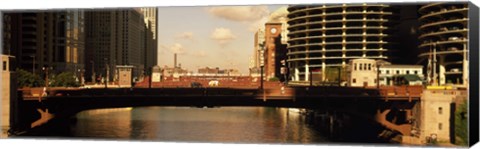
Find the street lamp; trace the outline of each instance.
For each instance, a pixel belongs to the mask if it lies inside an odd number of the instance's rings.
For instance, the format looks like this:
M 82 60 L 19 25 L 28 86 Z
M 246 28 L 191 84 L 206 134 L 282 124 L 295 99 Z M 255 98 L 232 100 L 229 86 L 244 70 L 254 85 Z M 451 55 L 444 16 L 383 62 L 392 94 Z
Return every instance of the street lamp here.
M 380 66 L 379 61 L 375 62 L 378 63 L 376 65 L 377 73 L 377 77 L 376 81 L 377 85 L 377 89 L 381 88 L 379 87 L 380 85 L 380 74 L 381 70 L 380 72 Z
M 309 78 L 310 82 L 309 80 L 309 86 L 312 87 L 313 85 L 312 73 L 312 69 L 309 69 Z
M 92 82 L 95 83 L 96 83 L 95 78 L 95 73 L 94 69 L 95 65 L 94 67 L 94 61 L 93 60 L 89 61 L 92 63 Z
M 80 79 L 81 75 L 80 77 L 81 73 L 81 69 L 77 69 L 77 72 L 75 76 L 76 76 L 76 82 L 77 80 L 80 85 L 81 82 L 81 77 Z
M 152 76 L 153 72 L 153 67 L 149 67 L 148 69 L 150 70 L 149 73 L 149 81 L 148 79 L 149 83 L 149 88 L 153 87 L 152 86 L 152 78 L 153 74 Z
M 45 87 L 48 87 L 49 85 L 48 77 L 48 73 L 49 67 L 42 67 L 42 70 L 46 71 L 45 72 Z
M 109 71 L 108 73 L 109 67 L 107 61 L 109 59 L 105 58 L 104 57 L 105 65 L 105 77 L 104 82 L 105 80 L 104 84 L 105 82 L 105 88 L 108 88 L 107 83 L 108 85 Z

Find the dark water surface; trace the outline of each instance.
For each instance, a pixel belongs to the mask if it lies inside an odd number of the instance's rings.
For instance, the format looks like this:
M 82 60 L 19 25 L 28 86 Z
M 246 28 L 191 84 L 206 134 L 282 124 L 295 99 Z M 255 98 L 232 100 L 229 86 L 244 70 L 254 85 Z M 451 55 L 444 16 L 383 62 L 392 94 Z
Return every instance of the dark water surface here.
M 269 143 L 308 144 L 320 144 L 328 142 L 327 138 L 304 121 L 305 117 L 297 112 L 284 108 L 244 107 L 199 108 L 179 107 L 137 107 L 133 108 L 100 109 L 81 112 L 76 115 L 76 122 L 71 123 L 69 127 L 71 132 L 65 137 L 69 137 L 88 139 L 109 139 L 132 140 L 174 142 L 201 142 L 224 143 Z

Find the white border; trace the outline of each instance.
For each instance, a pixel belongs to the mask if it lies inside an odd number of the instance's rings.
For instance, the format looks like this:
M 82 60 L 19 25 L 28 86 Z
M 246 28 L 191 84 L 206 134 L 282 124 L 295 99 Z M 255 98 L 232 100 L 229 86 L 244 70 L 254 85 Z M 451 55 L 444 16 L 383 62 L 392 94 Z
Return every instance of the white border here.
M 177 0 L 173 1 L 133 0 L 5 0 L 0 3 L 0 10 L 4 11 L 17 10 L 59 9 L 66 8 L 105 8 L 134 7 L 157 6 L 197 6 L 220 5 L 248 5 L 271 4 L 288 4 L 337 3 L 339 2 L 344 3 L 407 3 L 433 2 L 429 0 L 356 0 L 334 1 L 290 0 L 247 0 L 237 1 L 231 0 L 227 1 L 209 0 Z M 223 144 L 201 143 L 177 143 L 155 142 L 112 141 L 97 141 L 75 140 L 58 140 L 50 139 L 46 140 L 16 139 L 0 139 L 0 148 L 47 148 L 51 149 L 78 148 L 85 149 L 86 147 L 103 148 L 124 148 L 132 149 L 155 148 L 186 148 L 195 149 L 199 147 L 204 148 L 226 148 L 230 149 L 261 148 L 273 148 L 277 149 L 290 148 L 299 148 L 303 149 L 312 148 L 325 148 L 329 149 L 338 148 L 384 148 L 387 146 L 372 146 L 368 144 L 348 145 L 343 146 L 335 145 L 286 145 L 264 144 Z M 397 146 L 388 148 L 401 148 Z M 447 0 L 434 0 L 437 1 L 449 1 Z M 478 6 L 478 2 L 472 1 Z
M 309 4 L 316 3 L 314 4 L 327 3 L 381 3 L 414 3 L 418 2 L 451 1 L 467 1 L 465 0 L 356 0 L 334 1 L 323 1 L 301 0 L 294 0 L 296 1 L 288 0 L 241 0 L 243 1 L 225 0 L 221 1 L 215 0 L 185 0 L 165 1 L 157 0 L 159 1 L 149 0 L 10 0 L 7 2 L 1 2 L 0 10 L 4 10 L 21 9 L 19 10 L 31 9 L 38 10 L 38 9 L 73 8 L 103 8 L 107 7 L 111 8 L 126 7 L 134 7 L 157 6 L 198 6 L 221 5 L 248 5 L 271 4 Z

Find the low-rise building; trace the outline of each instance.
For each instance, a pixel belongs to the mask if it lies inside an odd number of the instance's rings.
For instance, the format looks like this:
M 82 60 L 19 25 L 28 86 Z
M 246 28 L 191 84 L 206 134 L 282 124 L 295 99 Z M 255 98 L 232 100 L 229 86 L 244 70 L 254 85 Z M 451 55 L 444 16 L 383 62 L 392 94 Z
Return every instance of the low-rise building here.
M 354 59 L 350 61 L 349 68 L 350 75 L 349 76 L 348 82 L 348 86 L 357 87 L 377 86 L 376 85 L 377 78 L 376 65 L 376 61 L 372 59 Z
M 132 66 L 128 66 L 118 65 L 117 68 L 119 84 L 120 87 L 131 87 L 132 85 L 132 71 L 134 67 Z
M 152 82 L 159 82 L 161 81 L 162 73 L 161 68 L 158 66 L 154 66 L 152 69 Z
M 394 65 L 388 62 L 381 60 L 376 61 L 372 59 L 352 59 L 348 67 L 349 73 L 348 85 L 355 87 L 370 87 L 379 85 L 380 86 L 406 85 L 423 85 L 424 76 L 423 73 L 423 65 Z M 377 80 L 379 80 L 378 85 Z
M 383 61 L 377 61 L 380 70 L 379 74 L 380 80 L 379 84 L 383 86 L 402 85 L 422 85 L 424 77 L 423 72 L 423 66 L 421 65 L 396 65 Z

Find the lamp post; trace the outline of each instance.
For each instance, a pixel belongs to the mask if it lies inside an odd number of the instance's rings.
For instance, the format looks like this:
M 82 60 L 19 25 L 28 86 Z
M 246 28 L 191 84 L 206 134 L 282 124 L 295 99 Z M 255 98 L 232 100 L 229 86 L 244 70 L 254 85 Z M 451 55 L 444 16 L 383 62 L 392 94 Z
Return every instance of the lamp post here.
M 77 72 L 75 76 L 76 76 L 76 82 L 77 80 L 80 85 L 81 83 L 81 69 L 77 69 Z
M 433 48 L 434 46 L 433 51 L 433 82 L 435 86 L 439 84 L 437 84 L 437 79 L 436 64 L 437 60 L 436 59 L 436 43 L 433 43 Z
M 108 88 L 108 84 L 109 72 L 108 74 L 109 67 L 107 61 L 109 59 L 105 58 L 104 57 L 105 65 L 105 79 L 104 80 L 105 88 Z
M 309 69 L 309 83 L 310 81 L 309 86 L 312 87 L 313 85 L 312 73 L 312 69 Z
M 42 70 L 46 71 L 45 72 L 45 87 L 49 87 L 48 77 L 48 73 L 49 67 L 42 67 Z
M 376 67 L 377 71 L 377 77 L 376 81 L 377 85 L 377 89 L 381 88 L 379 87 L 380 85 L 380 76 L 379 78 L 380 74 L 380 71 L 381 73 L 380 68 L 380 63 L 379 65 L 377 61 Z
M 95 73 L 94 69 L 95 65 L 94 67 L 94 61 L 93 60 L 89 61 L 92 63 L 92 82 L 96 83 L 95 78 Z
M 153 74 L 152 76 L 153 72 L 153 67 L 151 67 L 147 69 L 151 70 L 149 71 L 149 75 L 150 75 L 148 82 L 149 82 L 149 88 L 151 88 L 152 82 L 152 78 Z

